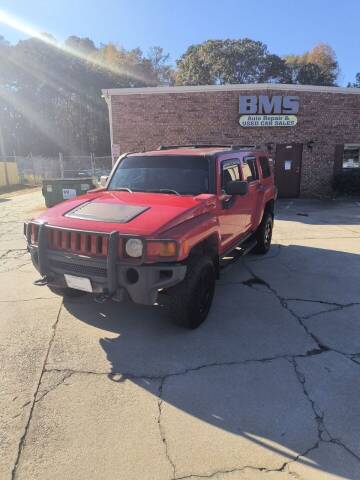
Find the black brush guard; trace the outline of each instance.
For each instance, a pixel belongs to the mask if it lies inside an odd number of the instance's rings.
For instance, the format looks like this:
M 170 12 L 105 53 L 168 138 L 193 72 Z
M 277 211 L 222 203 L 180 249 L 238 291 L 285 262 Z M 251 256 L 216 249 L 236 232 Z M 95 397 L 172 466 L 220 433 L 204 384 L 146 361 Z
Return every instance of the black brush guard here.
M 28 223 L 25 228 L 27 244 L 35 266 L 48 285 L 62 287 L 66 286 L 64 277 L 65 273 L 89 278 L 97 287 L 93 293 L 101 293 L 119 300 L 123 300 L 125 291 L 131 299 L 136 303 L 151 305 L 156 302 L 158 290 L 172 286 L 182 281 L 186 273 L 186 265 L 179 263 L 169 263 L 143 264 L 145 253 L 138 259 L 118 259 L 118 243 L 120 238 L 140 238 L 144 243 L 144 253 L 146 240 L 133 235 L 122 235 L 115 231 L 108 234 L 109 243 L 107 256 L 101 259 L 65 251 L 54 251 L 48 249 L 48 241 L 47 228 L 53 228 L 45 223 L 39 224 L 38 242 L 36 246 L 31 243 L 31 223 Z M 100 233 L 82 229 L 81 233 L 98 234 Z

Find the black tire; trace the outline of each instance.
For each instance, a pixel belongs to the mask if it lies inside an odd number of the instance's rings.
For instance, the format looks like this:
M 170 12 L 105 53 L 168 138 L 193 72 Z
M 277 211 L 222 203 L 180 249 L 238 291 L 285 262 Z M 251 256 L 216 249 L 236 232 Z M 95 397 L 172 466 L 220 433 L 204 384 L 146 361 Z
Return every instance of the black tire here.
M 273 229 L 273 215 L 270 213 L 264 213 L 262 221 L 257 230 L 255 234 L 255 239 L 258 241 L 253 251 L 254 253 L 261 254 L 266 254 L 269 250 L 271 246 L 272 233 Z
M 189 329 L 195 329 L 203 323 L 207 316 L 211 306 L 214 294 L 216 276 L 214 263 L 210 257 L 206 256 L 193 256 L 189 258 L 187 272 L 184 280 L 179 284 L 168 289 L 165 293 L 165 303 L 168 308 L 176 324 Z

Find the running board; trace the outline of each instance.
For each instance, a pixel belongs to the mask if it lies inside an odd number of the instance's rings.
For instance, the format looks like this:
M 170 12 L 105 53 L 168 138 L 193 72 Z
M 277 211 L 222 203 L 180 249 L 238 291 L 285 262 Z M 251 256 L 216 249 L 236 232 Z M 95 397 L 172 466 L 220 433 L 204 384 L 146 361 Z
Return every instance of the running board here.
M 257 244 L 257 240 L 255 239 L 251 240 L 249 240 L 240 246 L 242 253 L 242 255 L 245 255 L 254 249 Z
M 237 261 L 241 257 L 247 254 L 252 251 L 255 246 L 257 245 L 257 241 L 254 239 L 250 239 L 245 242 L 235 247 L 229 252 L 220 258 L 220 268 L 222 269 Z

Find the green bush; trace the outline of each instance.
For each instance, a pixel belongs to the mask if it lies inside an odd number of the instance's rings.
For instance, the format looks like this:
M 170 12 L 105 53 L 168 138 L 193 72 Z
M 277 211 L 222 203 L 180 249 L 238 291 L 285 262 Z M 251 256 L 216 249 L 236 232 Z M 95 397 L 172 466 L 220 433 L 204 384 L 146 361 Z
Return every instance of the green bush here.
M 360 169 L 349 169 L 335 174 L 333 181 L 333 187 L 336 192 L 344 194 L 355 194 L 360 195 Z

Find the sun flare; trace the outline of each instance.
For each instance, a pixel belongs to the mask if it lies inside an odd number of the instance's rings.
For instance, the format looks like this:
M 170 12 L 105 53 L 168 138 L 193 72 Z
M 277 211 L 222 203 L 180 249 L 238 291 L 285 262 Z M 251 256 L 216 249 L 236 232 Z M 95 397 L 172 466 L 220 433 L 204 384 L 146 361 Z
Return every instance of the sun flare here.
M 40 40 L 48 45 L 80 59 L 88 62 L 104 70 L 106 70 L 116 75 L 131 77 L 146 84 L 150 80 L 143 76 L 122 67 L 104 62 L 93 56 L 89 56 L 85 55 L 80 52 L 56 41 L 55 38 L 50 35 L 41 32 L 33 26 L 31 26 L 24 21 L 0 9 L 0 23 L 6 24 L 5 25 L 36 39 Z

